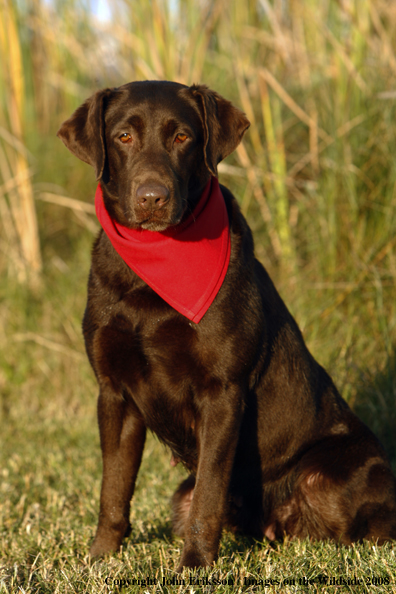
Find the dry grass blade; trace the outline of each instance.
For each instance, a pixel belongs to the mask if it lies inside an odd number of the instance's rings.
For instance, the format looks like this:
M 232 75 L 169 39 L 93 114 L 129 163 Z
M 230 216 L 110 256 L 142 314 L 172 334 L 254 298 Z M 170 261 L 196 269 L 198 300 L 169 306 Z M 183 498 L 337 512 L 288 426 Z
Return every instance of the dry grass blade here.
M 392 44 L 392 42 L 384 26 L 381 21 L 379 14 L 374 2 L 368 2 L 369 10 L 371 18 L 373 25 L 381 39 L 383 45 L 383 49 L 385 54 L 385 58 L 389 63 L 394 75 L 396 75 L 396 58 L 394 50 Z
M 268 232 L 271 242 L 272 248 L 276 257 L 280 259 L 282 252 L 282 246 L 277 232 L 274 225 L 271 213 L 254 168 L 251 163 L 249 157 L 243 144 L 240 144 L 237 149 L 237 153 L 242 165 L 246 170 L 249 183 L 253 191 L 253 193 L 258 204 L 263 219 L 267 225 Z
M 363 79 L 361 75 L 357 70 L 353 62 L 346 52 L 342 44 L 337 40 L 335 36 L 329 28 L 323 23 L 318 23 L 318 25 L 321 26 L 323 33 L 332 45 L 349 73 L 355 81 L 360 90 L 367 93 L 368 89 L 368 85 Z
M 358 126 L 366 120 L 367 116 L 366 114 L 360 114 L 339 127 L 336 131 L 335 138 L 329 137 L 320 144 L 317 149 L 317 154 L 319 155 L 335 142 L 336 139 L 340 139 L 351 132 L 356 126 Z M 311 152 L 305 155 L 294 164 L 287 173 L 287 176 L 290 181 L 294 179 L 297 174 L 307 165 L 311 162 L 313 157 Z
M 79 223 L 93 234 L 96 234 L 100 228 L 98 224 L 91 219 L 88 215 L 95 215 L 95 206 L 85 202 L 68 197 L 48 192 L 42 192 L 36 196 L 37 198 L 45 202 L 72 209 Z
M 279 24 L 277 16 L 273 8 L 268 0 L 260 0 L 260 4 L 261 4 L 269 20 L 274 33 L 277 40 L 277 44 L 278 50 L 282 55 L 283 59 L 290 62 L 290 57 L 288 43 L 287 38 L 283 33 L 281 25 Z
M 263 118 L 265 128 L 268 151 L 269 163 L 273 174 L 272 187 L 272 203 L 276 212 L 275 222 L 281 246 L 282 260 L 284 266 L 291 268 L 294 258 L 294 251 L 289 223 L 289 210 L 288 195 L 286 183 L 286 160 L 279 101 L 276 95 L 271 103 L 267 85 L 264 78 L 260 76 L 259 81 L 259 86 Z
M 363 269 L 359 274 L 354 283 L 350 284 L 346 290 L 339 294 L 332 305 L 325 309 L 321 314 L 321 318 L 324 319 L 333 313 L 337 307 L 339 307 L 351 293 L 359 288 L 370 272 L 370 268 L 377 266 L 391 251 L 396 244 L 396 237 L 394 237 L 388 241 Z
M 9 165 L 12 170 L 12 178 L 19 181 L 15 189 L 15 198 L 8 203 L 11 210 L 18 236 L 21 256 L 24 263 L 23 274 L 18 266 L 18 273 L 20 280 L 28 279 L 34 284 L 38 283 L 38 274 L 42 267 L 38 229 L 31 182 L 28 174 L 30 170 L 26 157 L 26 151 L 21 151 L 24 110 L 24 98 L 25 94 L 23 65 L 18 31 L 14 13 L 15 9 L 8 0 L 4 0 L 0 17 L 0 40 L 2 52 L 7 59 L 2 61 L 3 76 L 9 83 L 6 98 L 8 117 L 12 138 L 7 137 L 14 149 L 14 154 L 9 153 Z M 5 179 L 6 184 L 10 179 Z
M 243 65 L 243 61 L 239 58 L 237 58 L 235 72 L 240 98 L 244 112 L 245 112 L 250 122 L 249 134 L 255 153 L 262 154 L 264 150 L 262 144 L 253 106 L 245 80 L 245 74 Z
M 277 94 L 284 103 L 300 120 L 315 131 L 317 128 L 317 132 L 320 137 L 328 142 L 333 141 L 332 137 L 323 130 L 317 126 L 317 121 L 311 117 L 298 105 L 270 72 L 265 68 L 259 68 L 259 76 L 263 78 Z
M 68 347 L 62 344 L 46 338 L 38 334 L 31 332 L 24 333 L 17 333 L 12 336 L 13 340 L 20 342 L 32 341 L 39 345 L 44 347 L 50 350 L 60 353 L 73 358 L 77 360 L 84 361 L 86 360 L 86 355 Z
M 72 198 L 48 192 L 42 192 L 36 197 L 43 201 L 55 204 L 72 209 L 77 211 L 84 212 L 90 214 L 95 214 L 95 209 L 94 205 Z
M 7 144 L 11 146 L 22 155 L 28 159 L 33 157 L 32 155 L 21 141 L 12 134 L 4 127 L 0 126 L 0 135 L 7 143 Z
M 0 197 L 5 195 L 11 191 L 16 189 L 20 184 L 25 183 L 26 179 L 30 179 L 34 173 L 34 168 L 24 168 L 19 174 L 12 178 L 7 179 L 7 181 L 0 186 Z M 2 154 L 2 159 L 5 160 L 4 151 Z
M 190 84 L 198 82 L 202 80 L 204 66 L 210 41 L 218 20 L 222 13 L 225 7 L 225 0 L 217 0 L 214 2 L 208 3 L 206 9 L 204 5 L 199 15 L 199 22 L 193 29 L 188 39 L 186 50 L 183 54 L 180 67 L 181 81 Z

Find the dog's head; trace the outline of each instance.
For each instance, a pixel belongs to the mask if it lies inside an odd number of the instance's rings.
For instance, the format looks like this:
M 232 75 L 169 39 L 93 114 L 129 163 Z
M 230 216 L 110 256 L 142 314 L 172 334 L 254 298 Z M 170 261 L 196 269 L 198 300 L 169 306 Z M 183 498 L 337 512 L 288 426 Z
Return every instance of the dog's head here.
M 185 214 L 191 211 L 210 175 L 217 175 L 217 164 L 237 147 L 250 123 L 242 112 L 215 92 L 202 85 L 187 86 L 171 82 L 144 81 L 130 83 L 117 88 L 98 91 L 76 110 L 74 114 L 61 125 L 58 135 L 69 150 L 82 160 L 93 166 L 97 178 L 101 183 L 106 206 L 110 214 L 120 223 L 129 227 L 161 231 L 180 222 Z

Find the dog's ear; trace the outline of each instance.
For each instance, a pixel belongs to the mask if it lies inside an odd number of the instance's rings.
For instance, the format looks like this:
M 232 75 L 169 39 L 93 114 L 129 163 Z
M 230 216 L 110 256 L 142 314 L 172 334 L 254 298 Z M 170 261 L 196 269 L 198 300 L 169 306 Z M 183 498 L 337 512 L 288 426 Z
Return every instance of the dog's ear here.
M 250 125 L 250 123 L 243 112 L 236 108 L 232 103 L 221 96 L 204 85 L 194 85 L 189 88 L 198 106 L 202 120 L 204 135 L 204 152 L 205 162 L 208 169 L 213 175 L 217 175 L 217 164 L 227 156 L 232 153 L 241 141 L 244 134 Z
M 112 91 L 111 89 L 104 89 L 96 93 L 85 101 L 73 114 L 69 119 L 64 122 L 57 133 L 57 135 L 71 152 L 83 161 L 91 165 L 94 169 L 98 180 L 102 177 L 104 171 L 106 156 L 106 151 L 104 135 L 104 113 L 106 100 Z

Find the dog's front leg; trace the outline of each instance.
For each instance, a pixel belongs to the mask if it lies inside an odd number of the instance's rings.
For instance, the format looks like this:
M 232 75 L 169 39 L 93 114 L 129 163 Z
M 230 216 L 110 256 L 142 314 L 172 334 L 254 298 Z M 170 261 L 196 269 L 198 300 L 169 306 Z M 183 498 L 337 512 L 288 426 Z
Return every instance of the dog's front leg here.
M 101 492 L 99 520 L 97 531 L 90 550 L 90 556 L 96 557 L 118 550 L 124 537 L 130 528 L 129 519 L 130 503 L 134 490 L 137 474 L 140 466 L 146 433 L 146 428 L 141 415 L 132 401 L 124 398 L 122 394 L 116 393 L 110 385 L 104 385 L 101 389 L 98 401 L 98 415 L 103 462 L 103 476 Z
M 227 502 L 228 491 L 238 439 L 242 413 L 242 390 L 235 386 L 228 386 L 221 394 L 213 398 L 207 396 L 207 402 L 202 406 L 198 434 L 199 458 L 194 493 L 185 529 L 185 543 L 178 571 L 185 567 L 196 567 L 209 565 L 217 558 L 218 550 Z

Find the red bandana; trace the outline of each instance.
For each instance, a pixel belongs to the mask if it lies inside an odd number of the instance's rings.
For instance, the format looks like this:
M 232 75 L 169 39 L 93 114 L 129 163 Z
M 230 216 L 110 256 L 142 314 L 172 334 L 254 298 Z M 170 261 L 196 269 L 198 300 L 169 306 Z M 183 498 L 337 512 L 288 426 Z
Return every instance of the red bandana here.
M 130 268 L 170 305 L 193 322 L 198 323 L 209 308 L 220 288 L 227 272 L 231 249 L 228 216 L 217 178 L 211 177 L 193 213 L 180 225 L 158 232 L 140 229 L 130 229 L 111 219 L 105 207 L 101 188 L 98 184 L 95 199 L 96 212 L 101 225 L 114 248 Z

